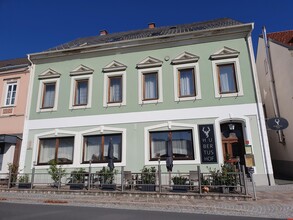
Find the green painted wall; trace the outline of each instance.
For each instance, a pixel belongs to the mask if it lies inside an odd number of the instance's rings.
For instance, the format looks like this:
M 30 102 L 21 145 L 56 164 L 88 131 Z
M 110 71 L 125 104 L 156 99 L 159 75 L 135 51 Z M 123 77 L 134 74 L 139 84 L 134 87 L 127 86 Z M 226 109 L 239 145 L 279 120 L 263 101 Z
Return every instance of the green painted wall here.
M 188 108 L 212 106 L 238 104 L 251 103 L 255 103 L 255 101 L 249 56 L 245 39 L 244 38 L 231 40 L 196 44 L 191 45 L 149 50 L 142 49 L 142 51 L 137 50 L 133 52 L 129 51 L 128 52 L 122 51 L 107 52 L 107 54 L 100 54 L 94 53 L 90 54 L 69 56 L 64 58 L 55 58 L 36 65 L 33 87 L 31 108 L 29 118 L 30 120 L 47 118 L 70 117 L 89 115 L 95 115 L 158 110 Z M 225 46 L 241 52 L 239 56 L 244 96 L 240 97 L 224 98 L 219 99 L 215 98 L 213 81 L 212 64 L 209 59 L 210 55 L 223 48 Z M 173 67 L 170 63 L 170 61 L 185 51 L 199 56 L 199 66 L 200 74 L 202 99 L 194 101 L 183 101 L 178 103 L 174 101 L 174 94 L 173 87 L 174 83 L 173 76 Z M 156 58 L 163 61 L 162 69 L 163 73 L 163 103 L 138 105 L 138 72 L 135 65 L 149 56 Z M 122 63 L 127 66 L 126 73 L 127 81 L 126 106 L 103 108 L 103 89 L 104 75 L 101 69 L 114 60 Z M 94 69 L 93 78 L 92 105 L 91 109 L 69 110 L 70 85 L 71 80 L 69 73 L 81 64 Z M 47 112 L 37 113 L 36 108 L 38 95 L 39 85 L 38 75 L 48 69 L 48 67 L 62 74 L 60 80 L 60 84 L 58 106 L 57 112 Z M 169 61 L 163 60 L 167 56 L 171 57 Z

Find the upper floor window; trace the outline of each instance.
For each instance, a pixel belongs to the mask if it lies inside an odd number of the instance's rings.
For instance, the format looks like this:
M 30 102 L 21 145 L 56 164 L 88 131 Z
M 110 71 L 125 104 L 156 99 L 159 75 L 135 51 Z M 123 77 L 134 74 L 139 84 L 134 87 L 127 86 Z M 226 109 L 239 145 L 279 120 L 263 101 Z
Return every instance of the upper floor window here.
M 156 72 L 152 72 L 148 73 L 144 73 L 143 76 L 143 100 L 151 100 L 158 99 L 158 73 Z
M 195 90 L 195 82 L 194 69 L 180 69 L 182 70 L 178 70 L 179 86 L 179 97 L 187 97 L 194 96 L 196 95 Z
M 45 165 L 49 164 L 53 161 L 55 160 L 58 164 L 72 164 L 73 160 L 74 141 L 74 137 L 60 137 L 56 138 L 43 138 L 39 140 L 38 164 L 39 165 Z
M 109 77 L 108 90 L 108 103 L 113 103 L 122 102 L 122 76 L 112 76 L 114 77 Z
M 199 69 L 199 65 L 198 63 L 199 57 L 190 53 L 184 52 L 172 60 L 173 67 L 174 85 L 174 91 L 175 101 L 181 101 L 201 99 L 200 78 Z
M 17 87 L 17 83 L 15 82 L 13 83 L 7 83 L 6 90 L 5 102 L 5 106 L 11 106 L 15 105 L 16 93 Z
M 229 93 L 235 93 L 238 91 L 237 86 L 236 77 L 235 72 L 234 63 L 229 64 L 217 65 L 218 71 L 219 86 L 219 90 L 220 94 Z
M 215 93 L 215 97 L 221 97 L 242 96 L 243 92 L 242 83 L 240 70 L 239 57 L 239 52 L 230 48 L 225 47 L 212 55 L 211 56 L 213 72 L 214 82 Z
M 74 105 L 79 106 L 83 105 L 87 105 L 88 101 L 88 79 L 80 79 L 75 81 L 75 92 Z
M 51 69 L 49 69 L 39 75 L 38 77 L 40 81 L 39 87 L 38 100 L 36 112 L 52 111 L 56 111 L 57 109 L 57 103 L 59 92 L 59 83 L 61 74 Z
M 144 60 L 137 64 L 137 67 L 139 75 L 138 80 L 139 78 L 139 92 L 138 90 L 139 96 L 139 101 L 138 99 L 139 104 L 143 104 L 154 103 L 163 102 L 163 96 L 162 71 L 162 67 L 161 67 L 163 62 L 155 58 L 151 57 L 148 57 L 144 59 Z
M 91 107 L 92 86 L 92 74 L 94 70 L 90 68 L 83 65 L 81 65 L 77 67 L 77 68 L 70 72 L 71 80 L 71 85 L 70 102 L 69 107 L 70 109 L 89 108 Z
M 103 68 L 104 76 L 104 94 L 103 105 L 104 107 L 126 105 L 126 71 L 125 71 L 127 67 L 123 64 L 116 61 L 113 61 L 105 67 Z
M 44 83 L 43 88 L 44 86 L 43 95 L 42 108 L 52 108 L 54 107 L 55 99 L 56 83 L 57 82 L 47 82 L 49 83 Z

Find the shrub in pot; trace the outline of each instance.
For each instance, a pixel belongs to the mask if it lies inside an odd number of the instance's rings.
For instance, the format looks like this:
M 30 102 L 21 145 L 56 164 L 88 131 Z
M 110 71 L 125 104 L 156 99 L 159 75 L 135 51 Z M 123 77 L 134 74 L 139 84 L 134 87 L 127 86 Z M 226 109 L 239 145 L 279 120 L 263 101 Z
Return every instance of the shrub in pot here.
M 151 167 L 149 168 L 145 166 L 144 166 L 142 170 L 141 176 L 142 186 L 142 191 L 155 191 L 156 185 L 155 187 L 156 179 L 156 169 L 155 167 Z

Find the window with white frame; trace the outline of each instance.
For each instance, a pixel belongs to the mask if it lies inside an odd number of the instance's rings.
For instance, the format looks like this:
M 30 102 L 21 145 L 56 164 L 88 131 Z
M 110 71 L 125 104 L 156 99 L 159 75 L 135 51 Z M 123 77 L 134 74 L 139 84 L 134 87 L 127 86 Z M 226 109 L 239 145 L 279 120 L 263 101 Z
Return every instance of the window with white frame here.
M 220 97 L 242 96 L 243 92 L 241 76 L 239 60 L 238 55 L 239 57 L 239 52 L 230 48 L 224 47 L 224 48 L 212 55 L 211 55 L 213 74 L 214 81 L 215 97 L 219 98 Z
M 38 98 L 37 107 L 36 111 L 39 112 L 51 111 L 55 111 L 57 110 L 57 106 L 59 91 L 59 83 L 61 74 L 51 69 L 49 69 L 39 75 L 38 77 L 40 82 L 39 85 Z
M 175 101 L 196 100 L 201 98 L 200 80 L 199 67 L 198 63 L 199 57 L 195 55 L 190 53 L 184 52 L 172 60 L 173 67 L 174 85 L 174 93 Z
M 137 64 L 138 74 L 138 93 L 139 101 L 138 99 L 139 104 L 143 104 L 156 103 L 163 102 L 163 94 L 162 73 L 162 66 L 163 62 L 160 60 L 152 57 L 148 57 L 143 60 Z
M 47 165 L 51 163 L 52 161 L 56 161 L 58 165 L 59 164 L 72 164 L 73 160 L 74 144 L 74 137 L 59 137 L 55 138 L 43 138 L 39 139 L 39 147 L 37 164 L 40 165 Z
M 74 106 L 86 106 L 88 103 L 88 86 L 89 80 L 87 79 L 76 79 L 75 82 L 74 91 L 75 89 L 74 96 Z
M 17 82 L 9 82 L 8 84 L 7 82 L 6 89 L 6 94 L 4 102 L 4 106 L 11 106 L 15 105 L 16 97 L 17 86 Z
M 109 146 L 112 145 L 113 149 L 113 157 L 114 162 L 121 162 L 122 154 L 122 134 L 117 133 L 115 134 L 108 134 L 90 135 L 84 136 L 84 142 L 83 147 L 84 145 L 83 154 L 83 163 L 88 163 L 91 159 L 92 163 L 105 163 L 108 161 L 109 155 L 108 156 L 109 150 Z
M 126 71 L 121 71 L 116 72 L 105 72 L 104 75 L 104 100 L 103 105 L 104 107 L 126 105 Z
M 175 101 L 193 100 L 197 99 L 201 99 L 200 81 L 199 76 L 199 69 L 197 64 L 193 64 L 188 64 L 174 65 L 174 83 L 175 81 L 174 89 Z

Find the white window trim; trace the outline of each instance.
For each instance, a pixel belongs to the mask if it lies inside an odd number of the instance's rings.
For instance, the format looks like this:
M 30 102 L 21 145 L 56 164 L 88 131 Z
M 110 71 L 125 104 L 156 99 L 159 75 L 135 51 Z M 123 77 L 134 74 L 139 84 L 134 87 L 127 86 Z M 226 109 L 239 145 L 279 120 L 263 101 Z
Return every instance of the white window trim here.
M 215 98 L 227 97 L 243 96 L 244 95 L 243 91 L 241 75 L 240 68 L 239 59 L 237 58 L 232 58 L 228 59 L 214 60 L 212 62 L 212 67 L 214 82 Z M 219 87 L 219 83 L 217 65 L 222 65 L 224 64 L 234 64 L 235 69 L 236 85 L 238 89 L 238 92 L 234 93 L 220 94 Z
M 39 112 L 44 112 L 57 111 L 57 106 L 59 95 L 59 84 L 60 78 L 56 78 L 52 79 L 48 79 L 40 80 L 39 87 L 38 95 L 38 99 L 36 111 Z M 44 91 L 44 85 L 48 83 L 55 83 L 55 95 L 53 108 L 44 108 L 43 110 L 42 106 Z
M 194 63 L 190 63 L 178 65 L 173 65 L 173 69 L 174 85 L 174 99 L 176 102 L 183 101 L 198 100 L 202 98 L 201 95 L 201 88 L 200 77 L 199 66 L 198 62 Z M 195 82 L 194 83 L 195 87 L 195 91 L 196 95 L 195 96 L 187 97 L 179 97 L 179 84 L 178 71 L 184 69 L 190 69 L 190 68 L 194 69 L 194 78 Z
M 76 151 L 76 146 L 78 146 L 79 141 L 78 137 L 77 132 L 70 131 L 58 129 L 55 129 L 50 131 L 38 134 L 34 136 L 34 140 L 33 157 L 32 155 L 33 160 L 31 162 L 31 167 L 35 166 L 34 165 L 38 160 L 39 149 L 40 139 L 45 138 L 50 138 L 69 137 L 74 137 L 73 157 L 73 163 L 71 164 L 62 164 L 62 167 L 65 168 L 69 168 L 74 166 L 78 166 L 76 163 L 76 157 L 79 156 L 77 150 Z M 38 165 L 34 167 L 37 169 L 45 169 L 49 168 L 50 165 Z
M 112 107 L 126 105 L 126 71 L 120 71 L 118 72 L 105 72 L 104 75 L 104 90 L 103 103 L 103 107 Z M 114 77 L 116 76 L 121 76 L 122 78 L 122 102 L 116 103 L 108 103 L 108 93 L 109 79 L 110 77 Z
M 140 69 L 138 71 L 138 86 L 138 96 L 139 98 L 138 103 L 141 105 L 145 104 L 158 103 L 162 103 L 163 101 L 163 92 L 162 73 L 162 67 L 156 67 L 152 68 L 148 68 Z M 155 73 L 153 72 L 157 72 L 158 76 L 158 99 L 152 100 L 143 100 L 143 82 L 144 84 L 143 78 L 143 74 L 150 73 Z
M 92 92 L 92 75 L 76 75 L 78 76 L 72 75 L 71 78 L 71 83 L 70 98 L 69 109 L 82 109 L 91 108 Z M 75 82 L 79 80 L 88 80 L 88 100 L 87 105 L 76 106 L 74 105 L 75 91 Z
M 6 107 L 13 107 L 17 105 L 17 96 L 19 87 L 18 85 L 18 81 L 12 80 L 14 81 L 7 81 L 4 87 L 5 89 L 5 93 L 3 94 L 5 94 L 3 102 L 3 106 Z M 10 86 L 16 85 L 15 98 L 14 104 L 6 104 L 7 97 L 8 93 L 8 89 L 10 85 L 12 85 Z
M 160 124 L 144 128 L 144 143 L 145 161 L 145 165 L 156 165 L 159 163 L 156 161 L 150 161 L 150 152 L 149 148 L 150 144 L 149 132 L 154 131 L 162 131 L 171 130 L 169 131 L 176 130 L 182 130 L 191 129 L 193 134 L 192 136 L 193 140 L 194 149 L 194 160 L 187 160 L 189 161 L 183 160 L 175 160 L 174 159 L 173 164 L 177 165 L 192 164 L 200 164 L 200 151 L 199 146 L 200 146 L 198 134 L 198 129 L 196 124 L 190 124 L 176 123 L 169 121 L 166 123 Z M 161 160 L 161 164 L 166 164 L 166 162 Z
M 126 141 L 126 129 L 122 128 L 107 127 L 102 125 L 102 126 L 84 131 L 80 133 L 81 136 L 80 141 L 78 146 L 80 146 L 79 152 L 79 161 L 80 165 L 82 163 L 83 151 L 83 146 L 84 136 L 91 135 L 97 135 L 110 134 L 114 134 L 118 133 L 122 134 L 122 141 L 121 162 L 115 162 L 115 166 L 126 166 L 126 151 L 127 153 L 126 146 L 127 146 Z M 102 167 L 107 166 L 107 163 L 92 163 L 92 167 Z M 86 164 L 84 165 L 88 167 L 88 164 Z

